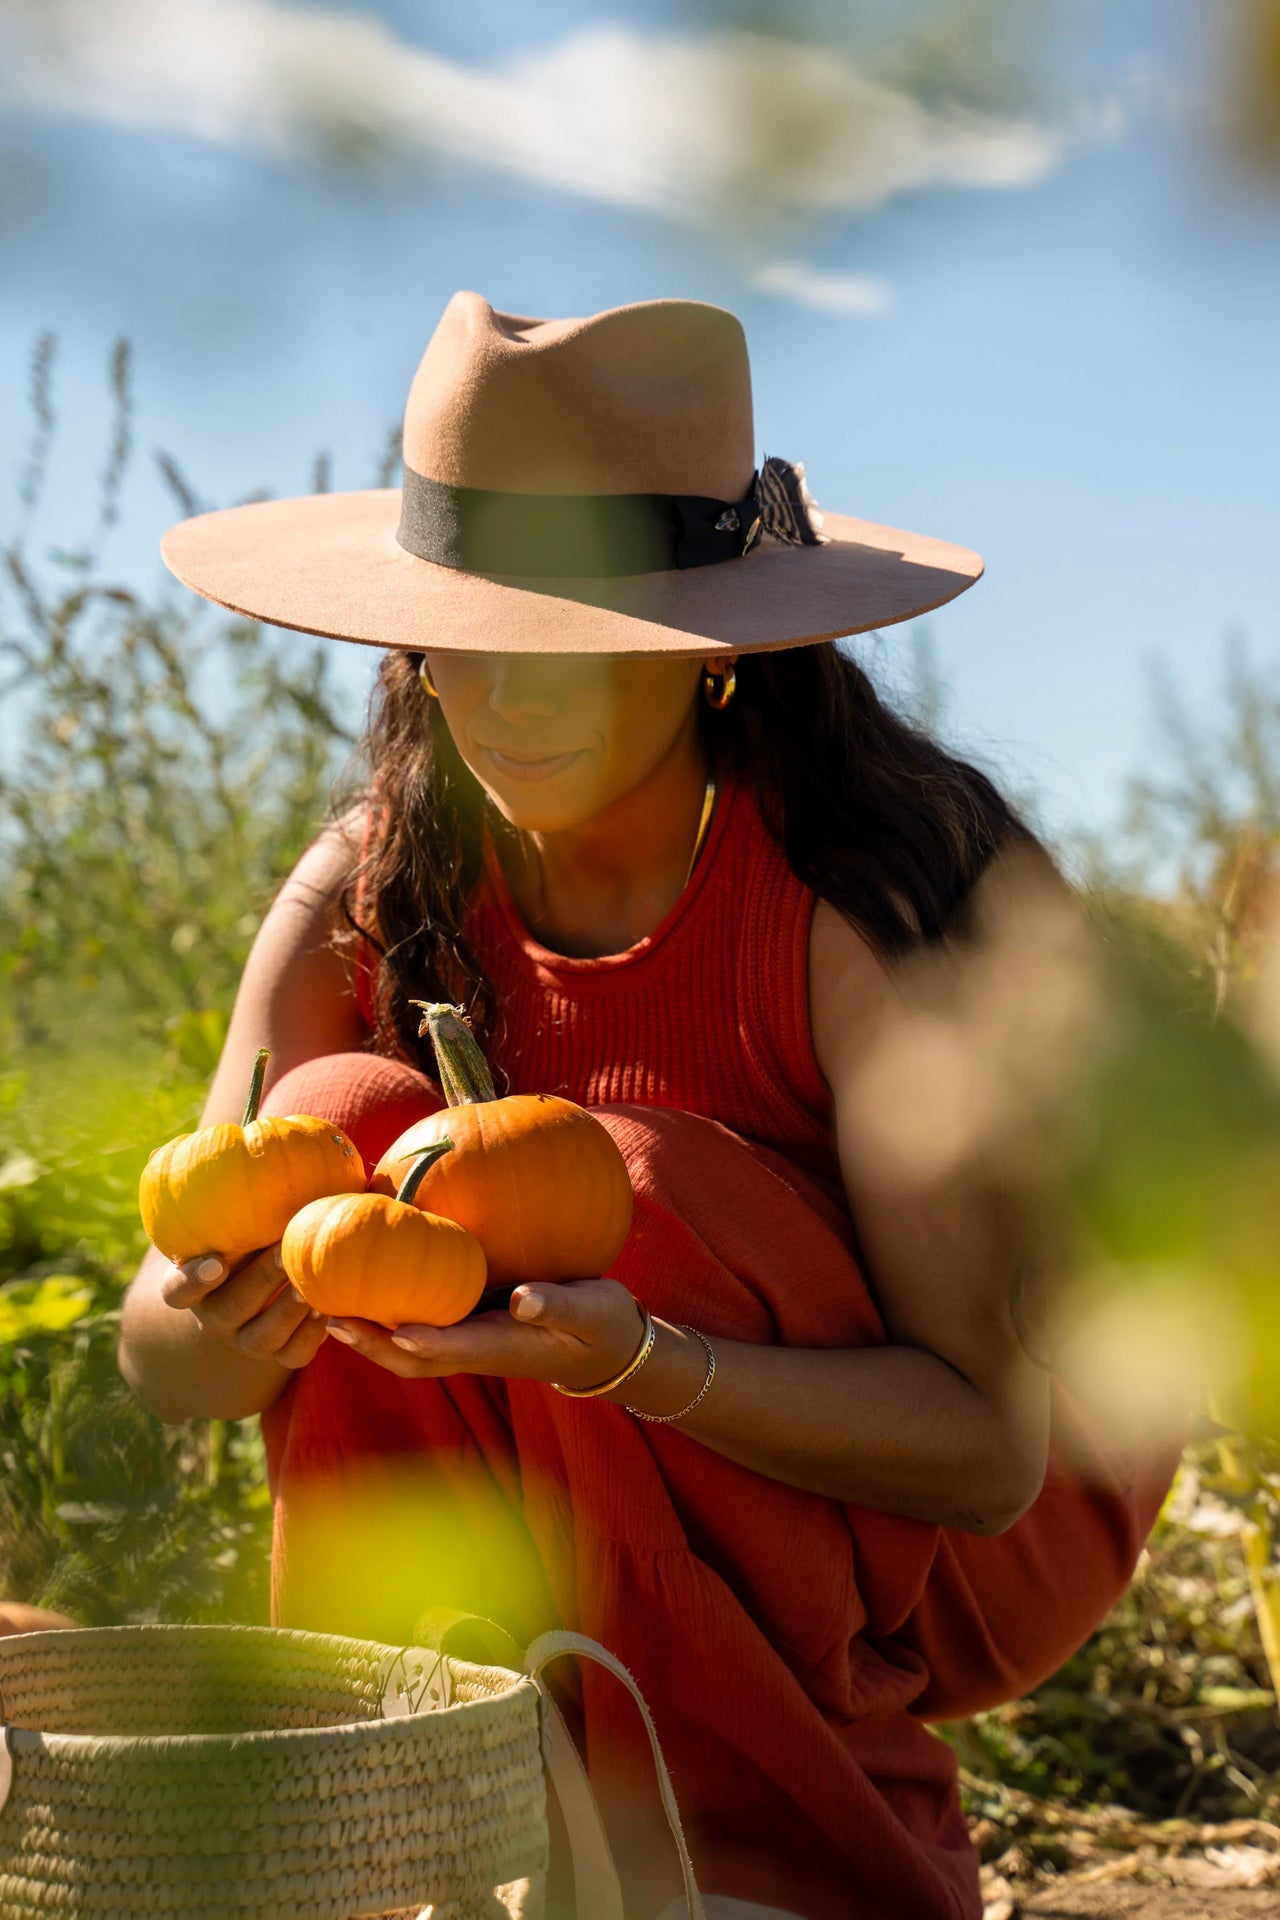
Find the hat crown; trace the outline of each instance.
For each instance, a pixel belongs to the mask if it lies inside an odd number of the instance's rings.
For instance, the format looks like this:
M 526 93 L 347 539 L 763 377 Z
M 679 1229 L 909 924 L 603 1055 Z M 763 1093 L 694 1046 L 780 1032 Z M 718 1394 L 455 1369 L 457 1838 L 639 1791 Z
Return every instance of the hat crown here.
M 735 315 L 710 304 L 668 299 L 631 304 L 584 318 L 549 320 L 500 313 L 478 294 L 460 291 L 451 299 L 417 370 L 404 415 L 405 467 L 447 485 L 518 493 L 568 495 L 639 493 L 692 494 L 733 501 L 744 496 L 755 470 L 751 385 L 745 334 Z

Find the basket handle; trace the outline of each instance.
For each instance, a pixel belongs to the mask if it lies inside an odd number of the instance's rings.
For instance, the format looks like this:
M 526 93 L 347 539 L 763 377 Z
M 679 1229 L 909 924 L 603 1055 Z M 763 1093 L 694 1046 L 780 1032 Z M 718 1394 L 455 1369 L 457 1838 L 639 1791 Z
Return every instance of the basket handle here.
M 541 1706 L 541 1745 L 543 1762 L 562 1814 L 569 1846 L 577 1910 L 583 1920 L 625 1920 L 621 1885 L 591 1784 L 562 1715 L 548 1691 L 531 1675 L 538 1689 Z M 465 1625 L 478 1630 L 476 1637 L 492 1660 L 517 1672 L 525 1671 L 524 1657 L 512 1636 L 498 1623 L 477 1614 L 437 1606 L 420 1617 L 413 1628 L 414 1642 L 442 1657 L 446 1639 L 455 1628 Z
M 552 1630 L 538 1637 L 525 1652 L 524 1669 L 537 1682 L 543 1669 L 552 1661 L 568 1653 L 594 1660 L 614 1674 L 629 1690 L 639 1709 L 649 1738 L 663 1807 L 678 1851 L 684 1883 L 689 1920 L 706 1920 L 705 1909 L 698 1889 L 671 1782 L 648 1706 L 634 1677 L 606 1647 L 584 1635 L 568 1630 Z M 556 1713 L 563 1739 L 587 1797 L 615 1886 L 617 1877 L 586 1772 L 560 1716 Z M 592 1898 L 585 1911 L 593 1916 L 606 1913 L 600 1902 L 604 1889 L 584 1888 L 578 1879 L 578 1853 L 574 1846 L 575 1891 L 580 1912 L 584 1909 L 584 1893 L 590 1891 Z M 564 1800 L 560 1778 L 552 1773 L 553 1782 L 568 1826 L 569 1812 Z M 540 1687 L 545 1702 L 552 1704 L 544 1689 Z M 617 1912 L 621 1920 L 620 1895 Z M 576 1780 L 570 1792 L 578 1791 Z
M 499 1624 L 476 1614 L 437 1608 L 422 1616 L 414 1627 L 414 1639 L 433 1653 L 442 1654 L 447 1635 L 463 1623 L 483 1629 L 482 1637 L 495 1659 L 510 1660 L 537 1684 L 542 1706 L 542 1748 L 544 1762 L 563 1817 L 569 1843 L 577 1909 L 584 1920 L 625 1920 L 621 1884 L 589 1778 L 561 1713 L 540 1678 L 544 1666 L 568 1653 L 595 1660 L 621 1679 L 638 1705 L 651 1745 L 662 1804 L 679 1854 L 690 1920 L 706 1920 L 674 1794 L 651 1715 L 635 1679 L 615 1656 L 599 1643 L 574 1631 L 554 1630 L 537 1637 L 522 1657 L 515 1641 Z

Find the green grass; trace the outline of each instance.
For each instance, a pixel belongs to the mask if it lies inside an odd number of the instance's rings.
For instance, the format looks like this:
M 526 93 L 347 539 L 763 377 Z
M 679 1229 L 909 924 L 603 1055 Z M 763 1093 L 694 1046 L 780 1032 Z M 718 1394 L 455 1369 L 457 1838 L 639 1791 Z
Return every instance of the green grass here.
M 266 1620 L 270 1512 L 257 1422 L 198 1422 L 166 1428 L 139 1405 L 119 1376 L 116 1358 L 120 1299 L 145 1246 L 136 1203 L 138 1175 L 152 1147 L 197 1123 L 204 1087 L 174 1053 L 127 1040 L 116 1050 L 99 1038 L 10 1055 L 0 1075 L 0 1591 L 8 1597 L 57 1607 L 87 1626 L 149 1620 Z

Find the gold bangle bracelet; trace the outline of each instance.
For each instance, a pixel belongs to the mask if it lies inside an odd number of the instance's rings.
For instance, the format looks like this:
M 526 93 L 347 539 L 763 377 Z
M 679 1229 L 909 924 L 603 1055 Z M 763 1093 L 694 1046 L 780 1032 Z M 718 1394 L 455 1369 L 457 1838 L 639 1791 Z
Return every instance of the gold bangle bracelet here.
M 609 1393 L 630 1379 L 643 1365 L 652 1351 L 656 1336 L 656 1328 L 649 1310 L 643 1303 L 635 1301 L 642 1316 L 643 1324 L 641 1343 L 634 1357 L 626 1367 L 613 1378 L 597 1386 L 585 1389 L 575 1389 L 552 1382 L 555 1391 L 567 1397 L 576 1398 L 596 1397 Z
M 668 1415 L 649 1414 L 634 1408 L 627 1408 L 637 1419 L 662 1424 L 670 1424 L 684 1419 L 699 1405 L 711 1386 L 716 1370 L 715 1356 L 710 1343 L 702 1333 L 695 1328 L 682 1324 L 680 1329 L 693 1335 L 702 1345 L 707 1356 L 707 1373 L 701 1388 L 691 1401 L 678 1412 Z

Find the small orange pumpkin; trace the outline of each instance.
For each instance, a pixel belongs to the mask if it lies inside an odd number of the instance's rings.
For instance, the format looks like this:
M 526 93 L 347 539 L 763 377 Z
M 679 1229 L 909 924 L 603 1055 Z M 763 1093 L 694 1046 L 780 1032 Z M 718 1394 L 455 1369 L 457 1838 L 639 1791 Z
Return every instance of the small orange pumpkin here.
M 297 1292 L 319 1313 L 362 1317 L 392 1328 L 409 1323 L 446 1327 L 462 1319 L 477 1305 L 486 1283 L 486 1261 L 481 1245 L 464 1227 L 449 1219 L 438 1217 L 414 1204 L 416 1188 L 433 1161 L 452 1150 L 453 1142 L 444 1137 L 418 1155 L 393 1199 L 373 1192 L 317 1199 L 302 1207 L 285 1228 L 282 1245 L 283 1266 Z
M 363 1160 L 348 1137 L 328 1120 L 303 1114 L 257 1119 L 269 1049 L 258 1050 L 242 1122 L 218 1124 L 176 1137 L 150 1154 L 139 1183 L 139 1208 L 149 1240 L 175 1264 L 214 1251 L 231 1263 L 280 1239 L 291 1217 L 306 1203 L 321 1196 L 363 1192 L 366 1187 Z
M 547 1094 L 497 1096 L 483 1055 L 457 1007 L 414 1001 L 424 1010 L 420 1032 L 430 1035 L 448 1107 L 413 1124 L 382 1156 L 369 1182 L 370 1192 L 392 1193 L 407 1161 L 447 1132 L 455 1149 L 428 1171 L 417 1204 L 466 1226 L 484 1248 L 492 1286 L 602 1276 L 623 1248 L 631 1225 L 633 1194 L 624 1157 L 610 1134 L 588 1111 L 567 1100 Z

